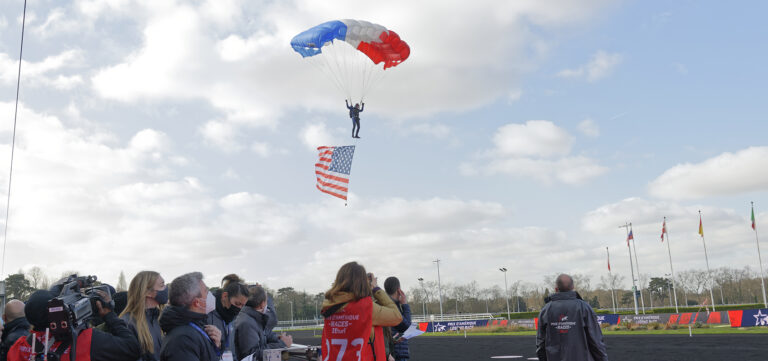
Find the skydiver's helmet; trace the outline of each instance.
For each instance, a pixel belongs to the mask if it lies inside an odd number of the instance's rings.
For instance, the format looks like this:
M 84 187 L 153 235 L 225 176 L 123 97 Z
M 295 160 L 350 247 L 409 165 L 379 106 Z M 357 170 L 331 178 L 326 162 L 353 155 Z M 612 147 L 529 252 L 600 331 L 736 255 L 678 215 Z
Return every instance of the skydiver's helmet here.
M 354 107 L 358 109 L 360 108 L 360 104 L 358 103 L 356 103 Z

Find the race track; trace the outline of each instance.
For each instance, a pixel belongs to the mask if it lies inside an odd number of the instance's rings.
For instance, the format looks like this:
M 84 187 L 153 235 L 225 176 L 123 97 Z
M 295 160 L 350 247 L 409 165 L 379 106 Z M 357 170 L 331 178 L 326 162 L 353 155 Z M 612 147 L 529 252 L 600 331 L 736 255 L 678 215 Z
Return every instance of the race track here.
M 768 335 L 694 335 L 694 337 L 679 335 L 626 336 L 622 335 L 605 336 L 610 360 L 631 361 L 680 361 L 685 360 L 702 361 L 745 360 L 768 361 Z M 535 359 L 535 336 L 476 336 L 465 338 L 461 336 L 445 336 L 443 337 L 418 337 L 412 340 L 410 346 L 412 361 L 454 361 L 503 359 L 522 360 Z M 320 338 L 313 338 L 310 333 L 293 334 L 295 342 L 303 344 L 320 345 Z M 501 358 L 498 356 L 518 356 Z

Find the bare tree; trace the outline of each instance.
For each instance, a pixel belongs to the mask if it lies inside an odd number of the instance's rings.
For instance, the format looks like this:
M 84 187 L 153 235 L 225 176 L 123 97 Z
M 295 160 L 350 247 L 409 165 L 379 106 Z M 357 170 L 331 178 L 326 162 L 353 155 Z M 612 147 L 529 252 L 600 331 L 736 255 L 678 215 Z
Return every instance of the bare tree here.
M 116 288 L 117 293 L 118 292 L 124 292 L 128 290 L 128 289 L 125 276 L 123 271 L 121 270 Z
M 27 278 L 29 279 L 33 288 L 38 289 L 43 289 L 46 283 L 50 283 L 47 281 L 47 277 L 41 268 L 37 266 L 32 266 L 26 273 Z

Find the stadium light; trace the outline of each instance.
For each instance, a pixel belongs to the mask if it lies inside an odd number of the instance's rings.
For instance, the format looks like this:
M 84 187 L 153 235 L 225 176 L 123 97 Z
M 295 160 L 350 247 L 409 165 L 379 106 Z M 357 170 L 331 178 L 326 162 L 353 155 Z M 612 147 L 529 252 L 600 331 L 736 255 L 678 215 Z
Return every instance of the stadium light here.
M 507 317 L 509 320 L 510 316 L 509 295 L 509 292 L 507 282 L 507 268 L 503 267 L 498 269 L 504 273 L 505 287 L 506 300 L 507 310 Z

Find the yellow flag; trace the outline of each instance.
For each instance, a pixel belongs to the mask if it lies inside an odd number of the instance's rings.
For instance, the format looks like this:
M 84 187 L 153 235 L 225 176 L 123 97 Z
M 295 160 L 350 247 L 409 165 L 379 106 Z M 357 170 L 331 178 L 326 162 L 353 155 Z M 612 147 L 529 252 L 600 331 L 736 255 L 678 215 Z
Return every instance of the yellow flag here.
M 698 233 L 703 237 L 704 236 L 703 231 L 703 226 L 702 221 L 700 216 L 700 222 L 699 229 Z

